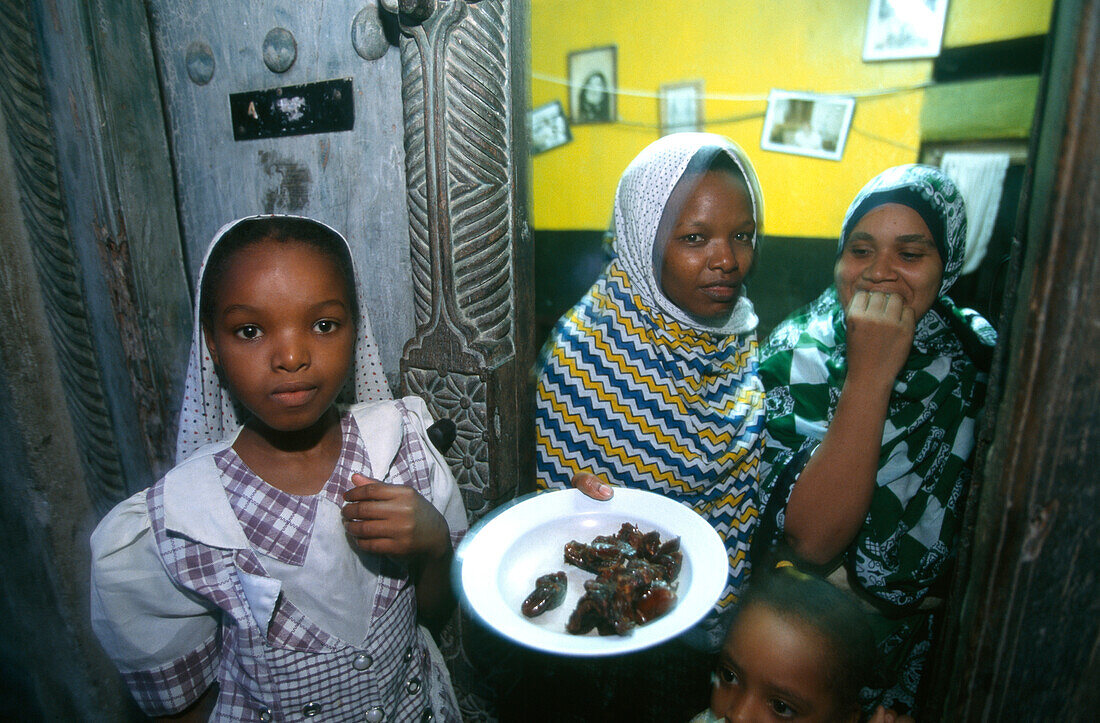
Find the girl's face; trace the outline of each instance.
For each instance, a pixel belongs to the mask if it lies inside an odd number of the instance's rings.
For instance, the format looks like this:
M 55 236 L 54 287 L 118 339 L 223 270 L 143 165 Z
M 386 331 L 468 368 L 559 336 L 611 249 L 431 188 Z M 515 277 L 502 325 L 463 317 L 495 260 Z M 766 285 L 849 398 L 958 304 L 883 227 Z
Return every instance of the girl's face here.
M 828 671 L 832 661 L 823 638 L 813 628 L 778 615 L 765 605 L 751 604 L 742 610 L 729 632 L 719 657 L 716 682 L 712 692 L 710 707 L 714 714 L 732 723 L 786 720 L 827 723 L 858 720 L 859 710 L 854 705 L 847 711 L 841 706 L 829 684 Z
M 910 207 L 895 203 L 887 203 L 873 209 L 860 219 L 845 241 L 834 271 L 841 306 L 846 309 L 856 291 L 877 291 L 900 295 L 904 305 L 910 307 L 918 320 L 928 311 L 937 297 L 943 273 L 943 264 L 929 229 L 919 214 Z
M 752 204 L 744 182 L 730 173 L 718 171 L 708 171 L 702 177 L 685 204 L 666 244 L 661 271 L 661 288 L 667 298 L 690 315 L 704 319 L 719 317 L 731 311 L 742 293 L 742 283 L 753 266 L 755 223 Z
M 213 362 L 219 367 L 232 394 L 265 426 L 280 432 L 304 430 L 317 422 L 333 403 L 351 370 L 355 339 L 352 300 L 348 299 L 344 280 L 335 262 L 306 243 L 264 241 L 247 246 L 228 259 L 219 288 L 215 289 L 216 303 L 210 328 L 204 327 L 204 337 Z

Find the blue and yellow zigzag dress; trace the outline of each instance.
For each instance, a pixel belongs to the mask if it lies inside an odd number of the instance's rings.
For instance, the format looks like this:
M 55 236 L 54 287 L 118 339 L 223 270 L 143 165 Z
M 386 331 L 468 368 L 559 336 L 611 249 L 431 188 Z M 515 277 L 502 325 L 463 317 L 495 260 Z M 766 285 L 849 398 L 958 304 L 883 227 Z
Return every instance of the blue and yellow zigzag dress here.
M 756 332 L 728 335 L 689 328 L 645 305 L 616 259 L 583 299 L 558 322 L 540 357 L 536 404 L 537 478 L 539 488 L 566 488 L 577 471 L 594 472 L 611 484 L 658 492 L 693 508 L 713 525 L 727 545 L 730 575 L 718 607 L 722 609 L 735 602 L 748 573 L 748 544 L 757 515 L 756 492 L 764 423 L 764 392 L 758 373 Z

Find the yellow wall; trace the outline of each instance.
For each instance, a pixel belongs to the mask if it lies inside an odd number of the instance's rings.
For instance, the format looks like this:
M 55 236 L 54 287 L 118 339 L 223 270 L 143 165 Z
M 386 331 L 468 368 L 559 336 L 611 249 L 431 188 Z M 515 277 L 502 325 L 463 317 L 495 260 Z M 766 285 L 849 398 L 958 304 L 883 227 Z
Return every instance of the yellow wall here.
M 949 0 L 948 10 L 943 43 L 945 47 L 956 47 L 1043 34 L 1047 32 L 1054 0 Z
M 865 62 L 861 59 L 868 0 L 785 0 L 776 3 L 757 0 L 631 0 L 531 0 L 532 108 L 559 99 L 568 114 L 567 58 L 570 51 L 608 45 L 617 45 L 618 88 L 645 94 L 618 96 L 617 124 L 572 125 L 573 142 L 532 157 L 534 227 L 547 230 L 607 228 L 618 176 L 639 150 L 659 136 L 657 89 L 663 83 L 704 80 L 706 130 L 726 134 L 745 149 L 757 168 L 766 202 L 765 231 L 769 235 L 830 237 L 836 233 L 850 199 L 869 178 L 888 166 L 918 160 L 923 90 L 910 90 L 859 99 L 841 162 L 760 150 L 760 140 L 767 93 L 772 89 L 844 94 L 910 88 L 931 78 L 932 60 Z M 951 0 L 944 43 L 966 44 L 1045 33 L 1053 0 Z

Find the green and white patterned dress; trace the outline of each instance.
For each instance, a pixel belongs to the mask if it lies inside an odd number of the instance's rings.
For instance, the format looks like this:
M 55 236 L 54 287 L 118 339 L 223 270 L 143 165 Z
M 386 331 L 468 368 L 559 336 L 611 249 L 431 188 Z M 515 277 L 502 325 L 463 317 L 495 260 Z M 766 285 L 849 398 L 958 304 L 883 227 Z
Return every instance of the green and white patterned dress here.
M 955 552 L 963 505 L 969 485 L 977 422 L 985 397 L 986 375 L 974 361 L 995 344 L 996 335 L 989 323 L 974 311 L 958 308 L 944 295 L 961 268 L 966 232 L 964 204 L 954 185 L 939 169 L 912 165 L 890 169 L 874 179 L 852 203 L 844 224 L 845 231 L 855 224 L 850 220 L 884 202 L 899 202 L 895 190 L 917 193 L 940 218 L 937 243 L 945 267 L 938 300 L 917 324 L 913 348 L 893 387 L 884 428 L 874 494 L 863 526 L 835 564 L 846 568 L 849 587 L 879 612 L 871 615 L 888 679 L 885 690 L 868 691 L 868 698 L 902 710 L 911 709 L 931 636 L 931 605 Z M 785 506 L 795 480 L 832 421 L 847 371 L 845 318 L 834 286 L 796 313 L 774 330 L 761 350 L 761 376 L 766 388 L 767 426 L 759 508 L 771 519 L 762 518 L 760 531 L 773 538 L 756 541 L 763 545 L 778 545 L 782 537 Z

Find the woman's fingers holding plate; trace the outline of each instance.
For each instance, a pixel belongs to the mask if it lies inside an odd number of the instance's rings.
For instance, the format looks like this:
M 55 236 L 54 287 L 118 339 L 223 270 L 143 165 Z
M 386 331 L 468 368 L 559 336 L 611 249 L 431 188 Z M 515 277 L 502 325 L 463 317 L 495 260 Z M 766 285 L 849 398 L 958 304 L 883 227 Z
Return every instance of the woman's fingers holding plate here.
M 581 472 L 572 477 L 572 485 L 588 497 L 598 500 L 608 500 L 612 498 L 613 494 L 613 490 L 611 486 L 605 483 L 596 475 L 586 472 Z

